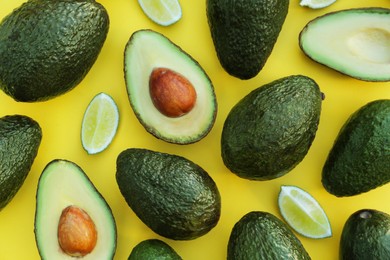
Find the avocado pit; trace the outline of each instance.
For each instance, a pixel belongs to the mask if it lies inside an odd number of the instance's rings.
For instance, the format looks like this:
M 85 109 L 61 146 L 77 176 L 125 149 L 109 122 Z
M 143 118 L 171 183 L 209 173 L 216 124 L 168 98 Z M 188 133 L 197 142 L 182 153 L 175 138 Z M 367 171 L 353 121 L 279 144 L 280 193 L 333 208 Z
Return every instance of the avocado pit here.
M 76 206 L 72 205 L 67 207 L 63 210 L 59 220 L 58 229 L 58 241 L 60 246 L 64 253 L 71 256 L 77 257 L 81 257 L 86 255 L 92 252 L 96 244 L 97 240 L 97 231 L 94 223 L 90 216 L 82 209 Z
M 179 117 L 184 115 L 191 111 L 196 102 L 197 95 L 194 87 L 189 80 L 182 75 L 174 71 L 167 68 L 154 68 L 150 76 L 149 85 L 150 94 L 154 105 L 163 115 L 170 117 Z

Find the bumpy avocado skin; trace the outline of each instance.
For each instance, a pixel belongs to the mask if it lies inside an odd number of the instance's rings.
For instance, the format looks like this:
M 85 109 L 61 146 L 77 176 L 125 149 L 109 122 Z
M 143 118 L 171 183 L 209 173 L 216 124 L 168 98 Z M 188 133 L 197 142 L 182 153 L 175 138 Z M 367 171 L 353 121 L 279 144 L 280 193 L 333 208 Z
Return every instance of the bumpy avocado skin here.
M 322 94 L 316 82 L 308 77 L 300 75 L 293 75 L 273 81 L 254 90 L 237 103 L 229 113 L 224 123 L 221 140 L 221 153 L 223 161 L 229 169 L 240 177 L 253 180 L 268 180 L 282 176 L 295 167 L 306 155 L 315 137 L 320 118 L 322 99 Z
M 82 81 L 98 57 L 109 29 L 109 17 L 104 7 L 93 0 L 58 0 L 54 1 L 36 0 L 30 0 L 23 4 L 2 20 L 0 27 L 0 88 L 7 94 L 17 101 L 32 102 L 48 100 L 64 93 L 72 89 Z
M 390 225 L 390 215 L 381 211 L 370 209 L 363 209 L 355 212 L 348 218 L 343 228 L 340 240 L 339 253 L 339 260 L 362 259 L 382 259 L 380 260 L 390 259 L 390 239 L 389 235 Z
M 134 247 L 129 256 L 127 260 L 149 260 L 153 259 L 166 260 L 180 260 L 182 259 L 173 248 L 163 241 L 158 239 L 148 239 L 141 242 Z
M 354 196 L 369 191 L 390 182 L 390 100 L 376 100 L 368 103 L 353 113 L 341 128 L 339 133 L 324 165 L 322 172 L 322 183 L 325 189 L 330 193 L 336 196 Z
M 221 207 L 221 198 L 216 184 L 206 171 L 196 164 L 183 157 L 144 149 L 130 148 L 120 153 L 117 159 L 117 167 L 116 178 L 118 186 L 128 205 L 143 222 L 156 233 L 167 238 L 178 240 L 190 240 L 206 234 L 219 222 Z
M 209 27 L 218 58 L 223 68 L 231 75 L 241 79 L 248 79 L 252 78 L 258 74 L 265 64 L 273 49 L 282 28 L 288 12 L 289 0 L 251 0 L 247 1 L 237 0 L 207 0 L 206 5 L 206 10 Z
M 295 259 L 306 260 L 311 259 L 309 255 L 298 238 L 294 234 L 287 226 L 285 223 L 270 213 L 259 211 L 252 211 L 243 216 L 234 226 L 231 232 L 228 243 L 227 258 L 229 260 L 241 260 L 250 259 L 254 260 L 273 259 Z
M 11 115 L 0 118 L 0 202 L 0 210 L 4 208 L 13 198 L 20 189 L 26 178 L 37 155 L 42 137 L 42 132 L 38 123 L 29 117 L 20 115 Z

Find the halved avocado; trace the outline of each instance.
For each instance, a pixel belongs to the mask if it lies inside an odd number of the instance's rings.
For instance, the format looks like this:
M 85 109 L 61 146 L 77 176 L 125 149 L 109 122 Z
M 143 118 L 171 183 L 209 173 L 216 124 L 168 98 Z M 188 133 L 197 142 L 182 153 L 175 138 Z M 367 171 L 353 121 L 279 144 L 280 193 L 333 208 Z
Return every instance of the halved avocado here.
M 113 259 L 116 249 L 116 224 L 111 209 L 105 200 L 87 176 L 79 166 L 72 162 L 64 160 L 56 159 L 49 163 L 43 171 L 40 177 L 37 190 L 36 203 L 35 224 L 34 229 L 36 241 L 39 253 L 42 259 L 75 259 L 74 257 L 85 259 Z M 76 230 L 83 230 L 84 232 L 81 237 Z M 69 239 L 73 235 L 73 240 Z
M 306 55 L 315 61 L 354 78 L 366 81 L 390 81 L 390 9 L 382 8 L 357 8 L 355 9 L 349 9 L 333 12 L 316 18 L 308 23 L 301 32 L 299 38 L 299 43 L 301 48 Z
M 157 138 L 171 143 L 186 144 L 197 142 L 208 134 L 214 124 L 217 111 L 217 103 L 212 82 L 198 62 L 165 36 L 152 30 L 140 30 L 133 33 L 128 42 L 125 50 L 124 65 L 125 78 L 130 104 L 137 118 L 147 131 Z

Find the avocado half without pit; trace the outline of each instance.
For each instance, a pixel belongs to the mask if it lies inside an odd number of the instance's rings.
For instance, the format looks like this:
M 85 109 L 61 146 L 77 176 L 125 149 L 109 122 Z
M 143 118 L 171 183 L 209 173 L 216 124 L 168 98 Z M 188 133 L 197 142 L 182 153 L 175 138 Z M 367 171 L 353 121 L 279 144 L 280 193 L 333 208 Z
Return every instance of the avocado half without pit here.
M 82 259 L 113 259 L 116 249 L 116 224 L 111 209 L 105 200 L 87 176 L 79 166 L 72 162 L 58 159 L 51 162 L 46 166 L 40 177 L 37 190 L 36 202 L 35 225 L 34 232 L 39 253 L 42 259 L 74 259 L 82 257 Z
M 299 38 L 300 47 L 306 55 L 315 61 L 337 71 L 357 79 L 367 81 L 390 81 L 390 9 L 382 8 L 358 8 L 356 9 L 348 9 L 330 13 L 316 18 L 308 23 L 301 32 Z
M 214 124 L 217 111 L 217 103 L 213 85 L 210 79 L 198 62 L 165 36 L 152 30 L 140 30 L 133 33 L 128 42 L 125 50 L 124 65 L 125 78 L 130 104 L 137 118 L 146 130 L 157 138 L 170 143 L 185 144 L 197 142 L 207 135 Z

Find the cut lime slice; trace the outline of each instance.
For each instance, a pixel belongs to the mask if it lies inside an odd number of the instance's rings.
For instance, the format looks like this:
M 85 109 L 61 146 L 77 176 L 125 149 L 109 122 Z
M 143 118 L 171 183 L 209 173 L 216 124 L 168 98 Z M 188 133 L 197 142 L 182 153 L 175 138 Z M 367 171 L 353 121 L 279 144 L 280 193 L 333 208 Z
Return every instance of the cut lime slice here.
M 95 154 L 105 150 L 112 141 L 117 131 L 118 126 L 119 122 L 119 113 L 118 108 L 115 102 L 112 97 L 107 94 L 103 93 L 99 93 L 92 99 L 87 108 L 84 114 L 81 131 L 81 135 L 82 145 L 85 150 L 90 154 Z
M 324 8 L 336 2 L 336 0 L 301 0 L 300 3 L 301 6 L 310 7 L 308 8 L 317 9 Z
M 322 238 L 330 237 L 332 234 L 330 223 L 326 214 L 318 202 L 307 192 L 295 186 L 282 186 L 278 198 L 278 204 L 281 214 L 287 223 L 298 233 L 306 237 L 319 239 Z
M 182 12 L 180 4 L 178 0 L 138 0 L 139 4 L 146 16 L 154 22 L 160 25 L 164 26 L 168 26 L 180 20 L 182 16 Z

